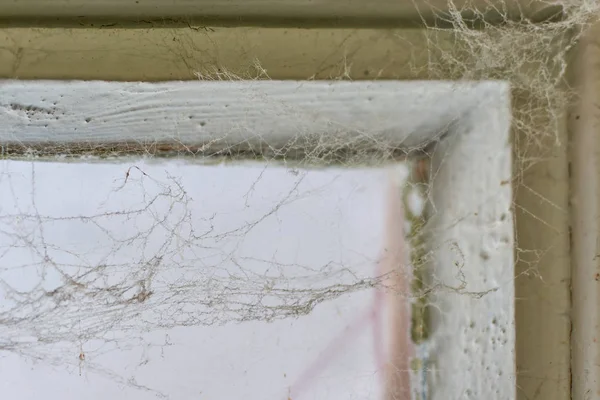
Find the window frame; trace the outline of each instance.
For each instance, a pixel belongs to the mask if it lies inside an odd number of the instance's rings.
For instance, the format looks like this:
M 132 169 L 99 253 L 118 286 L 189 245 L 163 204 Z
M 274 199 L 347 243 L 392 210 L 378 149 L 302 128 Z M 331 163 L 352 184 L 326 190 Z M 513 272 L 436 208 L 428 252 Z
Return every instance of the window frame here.
M 240 142 L 247 146 L 235 154 L 237 160 L 245 159 L 250 153 L 273 145 L 279 146 L 304 133 L 318 134 L 320 144 L 329 137 L 343 139 L 348 132 L 365 133 L 376 138 L 371 144 L 383 142 L 400 149 L 398 160 L 412 156 L 431 157 L 428 234 L 431 250 L 429 268 L 437 280 L 431 283 L 436 306 L 444 309 L 432 322 L 434 329 L 425 360 L 427 378 L 436 382 L 432 398 L 459 398 L 463 396 L 516 398 L 513 236 L 510 127 L 511 117 L 509 84 L 502 82 L 489 82 L 313 81 L 241 81 L 233 82 L 174 82 L 156 83 L 114 82 L 6 81 L 0 88 L 8 102 L 0 108 L 0 124 L 5 128 L 0 135 L 3 151 L 12 158 L 36 160 L 50 159 L 86 162 L 106 160 L 104 143 L 125 152 L 107 157 L 117 159 L 143 154 L 141 150 L 158 143 L 165 148 L 200 149 L 233 132 L 233 140 L 223 144 L 215 154 L 198 151 L 199 156 L 223 158 L 223 149 L 231 155 L 230 146 Z M 487 347 L 483 343 L 490 339 L 490 329 L 501 330 L 491 340 L 503 341 L 502 345 Z M 86 150 L 59 153 L 54 147 Z M 48 148 L 59 155 L 53 158 L 46 153 L 35 154 Z M 388 150 L 386 146 L 374 148 L 374 154 Z M 487 367 L 469 371 L 469 365 L 480 365 Z M 292 153 L 298 162 L 305 153 Z M 163 156 L 178 156 L 170 149 Z M 126 144 L 117 147 L 119 138 Z M 491 386 L 480 382 L 495 382 Z

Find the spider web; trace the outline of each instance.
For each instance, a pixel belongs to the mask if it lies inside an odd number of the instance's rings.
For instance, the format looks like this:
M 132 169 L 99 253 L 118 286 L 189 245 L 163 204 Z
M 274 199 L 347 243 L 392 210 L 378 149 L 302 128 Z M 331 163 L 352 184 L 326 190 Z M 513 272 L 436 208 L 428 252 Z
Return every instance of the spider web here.
M 341 136 L 324 143 L 321 138 L 302 138 L 282 147 L 244 150 L 228 156 L 237 160 L 253 158 L 269 163 L 276 160 L 286 166 L 287 186 L 276 192 L 258 191 L 267 170 L 263 165 L 245 180 L 240 193 L 229 192 L 257 213 L 230 223 L 219 218 L 220 197 L 215 196 L 210 206 L 197 204 L 206 198 L 188 195 L 195 184 L 185 184 L 179 174 L 159 172 L 153 164 L 114 164 L 109 189 L 98 194 L 104 202 L 83 204 L 87 209 L 58 216 L 44 209 L 50 195 L 66 205 L 73 196 L 60 196 L 62 188 L 42 188 L 56 180 L 39 177 L 54 167 L 58 176 L 68 173 L 57 164 L 4 162 L 1 174 L 3 207 L 0 213 L 0 251 L 4 300 L 0 308 L 0 348 L 56 366 L 70 365 L 76 371 L 94 370 L 126 386 L 162 396 L 169 395 L 137 381 L 129 371 L 114 372 L 119 366 L 97 362 L 99 354 L 142 351 L 140 365 L 173 345 L 169 328 L 263 322 L 279 323 L 314 314 L 320 305 L 333 304 L 346 296 L 374 295 L 361 298 L 368 305 L 356 320 L 364 327 L 382 318 L 377 292 L 387 282 L 370 268 L 359 268 L 346 261 L 293 263 L 274 260 L 274 252 L 240 259 L 236 255 L 245 239 L 262 231 L 264 224 L 286 221 L 281 215 L 290 205 L 306 201 L 335 183 L 304 191 L 310 176 L 304 166 L 337 164 L 347 167 L 367 164 L 381 166 L 401 162 L 405 154 L 374 139 L 367 131 L 356 137 Z M 431 60 L 427 67 L 430 79 L 479 80 L 507 80 L 519 105 L 513 108 L 513 128 L 520 133 L 515 140 L 515 185 L 530 192 L 543 203 L 560 208 L 553 199 L 525 185 L 523 175 L 550 158 L 560 145 L 564 112 L 574 97 L 565 83 L 568 54 L 599 10 L 596 1 L 550 2 L 564 6 L 561 17 L 541 24 L 525 18 L 513 18 L 500 1 L 493 6 L 504 23 L 485 23 L 484 11 L 465 1 L 459 8 L 449 1 L 448 10 L 424 31 Z M 417 346 L 412 379 L 423 379 L 430 367 L 428 314 L 436 291 L 441 291 L 419 267 L 428 263 L 431 251 L 417 229 L 427 222 L 417 213 L 407 212 L 411 262 L 415 278 L 412 289 L 412 337 Z M 96 145 L 73 148 L 42 146 L 2 147 L 3 157 L 23 159 L 49 155 L 98 156 L 192 157 L 201 158 L 205 149 L 188 149 L 178 143 L 166 153 L 152 142 L 134 148 Z M 249 72 L 236 73 L 219 68 L 194 68 L 200 80 L 246 80 L 271 79 L 258 62 Z M 517 261 L 527 266 L 518 275 L 544 280 L 539 263 L 553 249 L 521 247 L 517 237 Z M 53 240 L 72 228 L 73 232 L 93 232 L 99 241 L 76 241 L 66 245 Z M 303 373 L 296 370 L 302 388 L 314 383 L 313 371 L 328 363 L 319 358 Z M 426 183 L 408 181 L 407 193 L 416 187 L 426 199 L 429 189 Z M 455 51 L 442 50 L 447 31 L 455 33 Z M 38 279 L 22 287 L 20 272 L 29 269 Z M 352 65 L 342 64 L 337 79 L 348 79 Z M 253 204 L 258 193 L 274 196 L 262 205 Z M 429 398 L 427 382 L 415 396 Z M 463 249 L 452 248 L 460 267 Z M 78 176 L 79 183 L 97 179 L 90 176 Z M 520 210 L 536 220 L 535 210 Z M 376 255 L 362 264 L 376 265 Z M 288 158 L 301 162 L 287 165 Z M 293 116 L 295 110 L 282 110 Z M 503 340 L 490 334 L 490 340 Z

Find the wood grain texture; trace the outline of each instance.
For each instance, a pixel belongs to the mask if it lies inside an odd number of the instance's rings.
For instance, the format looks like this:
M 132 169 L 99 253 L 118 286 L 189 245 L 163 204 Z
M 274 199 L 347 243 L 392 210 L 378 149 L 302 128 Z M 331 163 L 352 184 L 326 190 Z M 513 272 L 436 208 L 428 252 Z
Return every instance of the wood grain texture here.
M 334 151 L 340 148 L 373 149 L 383 152 L 399 148 L 408 150 L 424 146 L 447 131 L 449 126 L 495 92 L 496 83 L 463 83 L 376 81 L 311 81 L 167 82 L 161 83 L 115 82 L 6 81 L 0 84 L 0 141 L 6 148 L 38 144 L 62 146 L 66 152 L 71 147 L 93 144 L 126 143 L 142 147 L 170 143 L 211 147 L 211 151 L 223 151 L 232 147 L 244 146 L 259 153 L 261 148 L 284 149 L 292 155 L 295 147 L 305 152 Z

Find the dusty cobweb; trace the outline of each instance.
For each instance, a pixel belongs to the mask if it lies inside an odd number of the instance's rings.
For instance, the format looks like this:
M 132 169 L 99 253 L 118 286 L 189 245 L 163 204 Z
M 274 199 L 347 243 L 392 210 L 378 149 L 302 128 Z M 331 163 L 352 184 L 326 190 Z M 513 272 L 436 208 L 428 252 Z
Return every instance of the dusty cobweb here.
M 314 182 L 309 179 L 312 167 L 381 167 L 427 159 L 427 151 L 410 154 L 366 132 L 349 136 L 343 132 L 329 137 L 299 134 L 297 138 L 276 146 L 223 148 L 221 137 L 196 149 L 174 141 L 167 151 L 154 142 L 123 146 L 96 144 L 70 148 L 46 146 L 42 148 L 28 147 L 3 156 L 20 159 L 18 168 L 4 160 L 0 172 L 2 207 L 0 214 L 0 281 L 4 298 L 0 308 L 0 349 L 57 366 L 70 365 L 78 371 L 95 370 L 125 385 L 166 397 L 162 392 L 99 363 L 89 354 L 108 354 L 143 348 L 142 367 L 148 353 L 159 354 L 173 344 L 167 331 L 176 327 L 209 326 L 295 319 L 310 314 L 318 306 L 346 295 L 385 287 L 388 276 L 379 276 L 338 260 L 319 264 L 280 262 L 273 251 L 260 257 L 243 257 L 243 242 L 266 226 L 277 229 L 288 206 L 315 198 L 335 181 Z M 563 5 L 561 12 L 544 22 L 510 16 L 498 1 L 494 7 L 503 22 L 485 23 L 484 11 L 464 4 L 460 9 L 448 2 L 449 13 L 440 14 L 436 24 L 424 22 L 429 53 L 428 78 L 463 80 L 508 80 L 519 106 L 513 109 L 513 125 L 517 132 L 514 184 L 520 184 L 522 173 L 552 154 L 553 146 L 561 145 L 559 132 L 564 111 L 573 98 L 565 79 L 568 54 L 599 10 L 597 1 L 584 1 L 548 3 Z M 50 193 L 49 183 L 38 177 L 51 154 L 98 159 L 121 159 L 118 163 L 111 162 L 112 186 L 76 213 L 59 215 L 48 212 L 36 192 Z M 219 196 L 203 197 L 201 207 L 176 167 L 165 170 L 126 157 L 143 156 L 147 163 L 155 157 L 201 160 L 196 168 L 217 168 L 208 158 L 231 163 L 252 159 L 259 164 L 238 188 L 226 194 L 241 199 L 238 219 L 224 217 L 233 211 L 220 208 Z M 413 340 L 418 343 L 427 341 L 428 296 L 435 290 L 462 290 L 466 288 L 441 288 L 417 271 L 428 264 L 431 251 L 418 231 L 427 221 L 422 215 L 408 215 L 414 231 L 410 231 L 411 259 L 416 278 L 409 297 L 413 303 Z M 258 60 L 248 71 L 232 71 L 216 66 L 194 70 L 200 80 L 254 80 L 271 79 Z M 516 255 L 531 267 L 522 273 L 537 275 L 537 262 L 547 249 L 519 249 Z M 273 193 L 258 189 L 269 182 L 267 170 L 274 165 L 284 171 L 286 184 Z M 57 244 L 56 238 L 84 231 L 97 239 Z M 455 38 L 455 51 L 442 51 L 440 35 L 451 31 Z M 423 199 L 428 197 L 426 182 L 408 180 L 406 188 L 419 190 Z M 272 108 L 299 120 L 307 117 L 276 103 Z M 342 62 L 337 79 L 350 79 L 352 65 Z M 30 271 L 39 278 L 23 285 L 19 277 L 22 270 Z M 87 193 L 72 197 L 56 194 L 57 202 L 82 201 Z M 461 249 L 455 249 L 457 271 L 461 269 Z M 256 203 L 256 192 L 271 198 Z M 148 336 L 148 332 L 160 332 L 160 336 Z M 362 263 L 376 264 L 376 258 Z M 472 297 L 484 294 L 464 292 Z

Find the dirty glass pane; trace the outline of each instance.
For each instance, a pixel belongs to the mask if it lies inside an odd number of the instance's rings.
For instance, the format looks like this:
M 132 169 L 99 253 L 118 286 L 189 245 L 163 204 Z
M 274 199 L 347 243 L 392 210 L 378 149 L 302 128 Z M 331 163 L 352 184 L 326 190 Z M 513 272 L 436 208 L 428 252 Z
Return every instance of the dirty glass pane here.
M 385 258 L 390 187 L 400 196 L 402 169 L 297 169 L 275 164 L 202 165 L 181 162 L 73 163 L 2 161 L 0 165 L 0 297 L 0 373 L 7 398 L 31 399 L 48 398 L 115 398 L 146 399 L 151 397 L 225 399 L 373 399 L 383 397 L 390 354 L 389 332 L 392 326 L 383 286 L 381 261 Z

